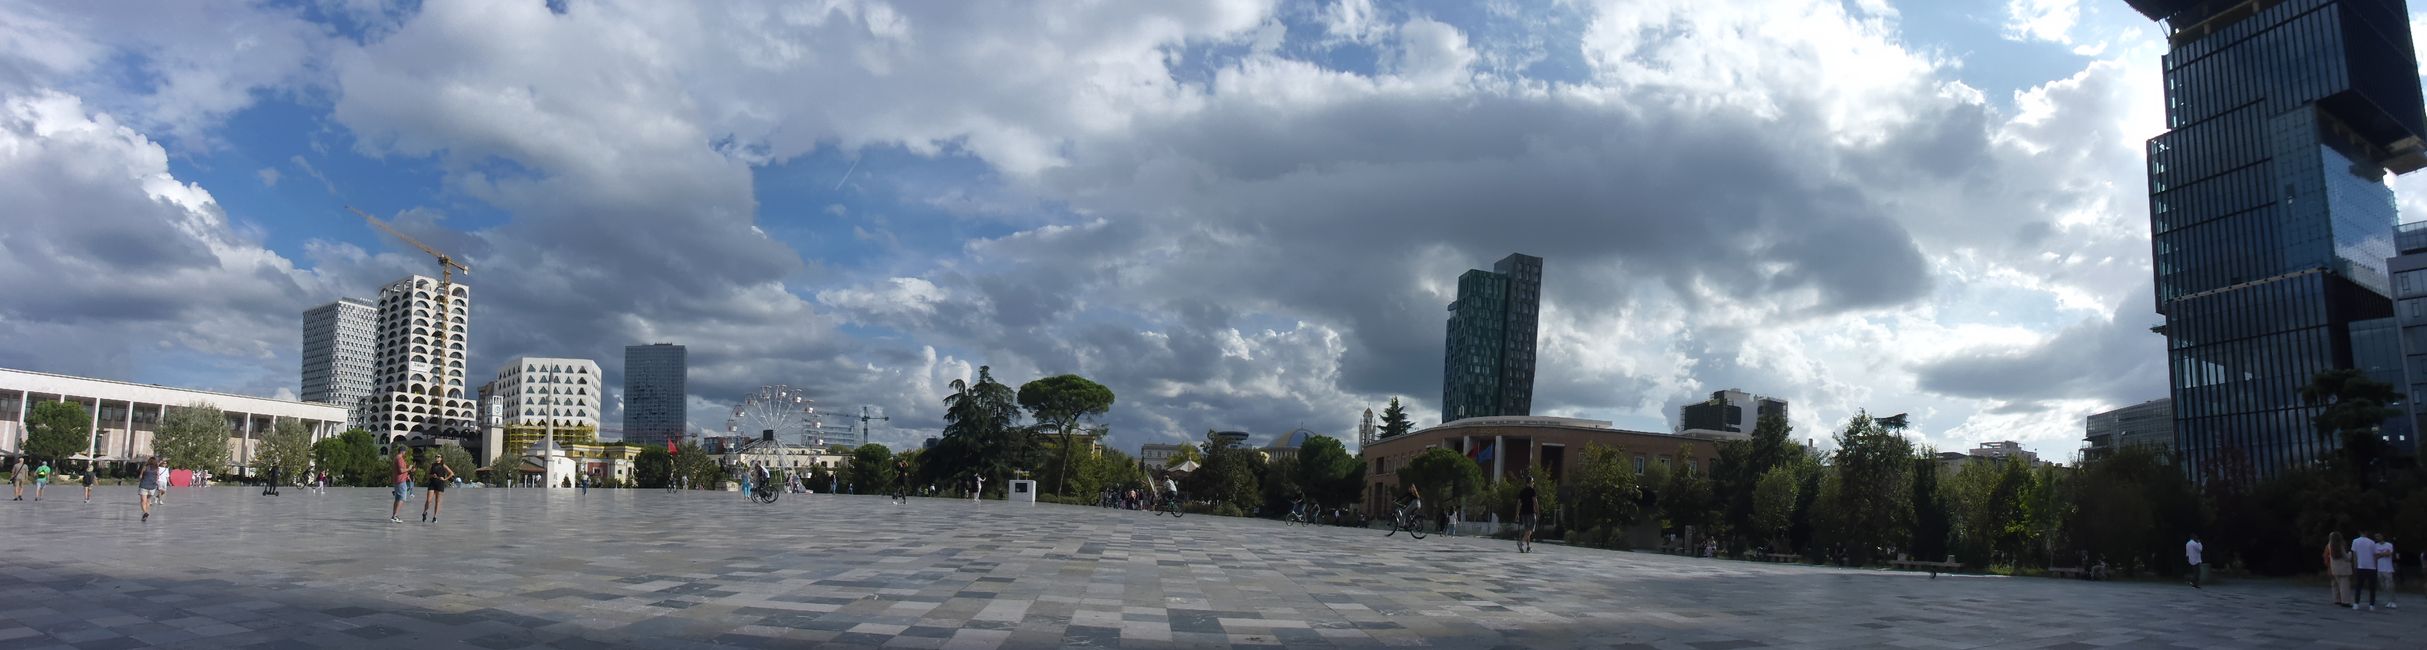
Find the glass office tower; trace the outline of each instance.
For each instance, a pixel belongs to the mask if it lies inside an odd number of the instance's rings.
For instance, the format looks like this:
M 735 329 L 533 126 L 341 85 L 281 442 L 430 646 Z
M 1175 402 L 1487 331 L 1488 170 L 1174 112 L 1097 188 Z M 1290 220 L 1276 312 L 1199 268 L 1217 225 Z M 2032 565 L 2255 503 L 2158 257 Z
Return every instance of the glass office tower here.
M 2402 0 L 2127 0 L 2136 9 L 2167 26 L 2170 51 L 2163 58 L 2168 131 L 2147 143 L 2156 300 L 2167 339 L 2178 451 L 2185 470 L 2201 480 L 2219 471 L 2269 475 L 2282 468 L 2309 462 L 2337 445 L 2316 432 L 2299 390 L 2320 370 L 2376 366 L 2363 355 L 2384 353 L 2374 342 L 2393 309 L 2386 260 L 2394 254 L 2395 205 L 2384 176 L 2422 167 L 2422 97 L 2406 11 Z
M 1470 270 L 1460 276 L 1457 300 L 1448 306 L 1452 314 L 1447 324 L 1442 410 L 1444 423 L 1471 417 L 1530 415 L 1537 338 L 1542 258 L 1514 253 L 1496 263 L 1494 271 Z
M 636 444 L 663 445 L 670 441 L 679 443 L 687 437 L 687 350 L 685 346 L 665 343 L 627 346 L 623 377 L 623 441 Z

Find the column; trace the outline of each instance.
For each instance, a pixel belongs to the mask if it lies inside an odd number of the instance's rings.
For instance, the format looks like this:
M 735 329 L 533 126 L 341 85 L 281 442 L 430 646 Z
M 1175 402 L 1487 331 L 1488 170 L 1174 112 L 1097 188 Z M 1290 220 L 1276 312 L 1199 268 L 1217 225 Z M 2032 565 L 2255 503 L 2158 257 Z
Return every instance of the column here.
M 240 466 L 239 475 L 251 476 L 250 456 L 251 439 L 254 428 L 254 413 L 243 413 L 243 425 L 240 430 L 241 434 L 238 458 Z
M 17 404 L 16 422 L 19 432 L 6 441 L 10 445 L 10 449 L 21 453 L 27 438 L 30 434 L 30 428 L 26 419 L 32 396 L 31 391 L 19 391 L 19 398 Z
M 99 422 L 98 418 L 102 400 L 96 396 L 93 400 L 93 405 L 90 415 L 91 421 L 87 431 L 87 438 L 88 448 L 85 453 L 89 458 L 97 455 L 98 451 L 96 441 L 91 437 L 99 431 Z
M 1493 464 L 1490 483 L 1496 483 L 1503 479 L 1507 454 L 1504 444 L 1504 436 L 1494 435 L 1492 444 Z

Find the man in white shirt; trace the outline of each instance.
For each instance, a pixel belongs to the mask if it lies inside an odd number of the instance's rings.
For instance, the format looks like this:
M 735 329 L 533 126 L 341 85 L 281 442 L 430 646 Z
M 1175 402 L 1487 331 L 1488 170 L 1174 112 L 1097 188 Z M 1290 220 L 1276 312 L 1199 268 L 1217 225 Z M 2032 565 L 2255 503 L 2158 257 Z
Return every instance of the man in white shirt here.
M 2196 589 L 2201 588 L 2200 581 L 2202 571 L 2204 546 L 2201 542 L 2198 535 L 2193 534 L 2185 546 L 2185 550 L 2190 576 L 2190 584 Z
M 2376 552 L 2375 565 L 2378 584 L 2377 590 L 2385 593 L 2385 606 L 2389 609 L 2397 608 L 2396 598 L 2395 562 L 2398 557 L 2394 544 L 2380 531 L 2373 539 Z
M 2350 550 L 2354 559 L 2353 592 L 2353 610 L 2362 609 L 2358 599 L 2361 590 L 2365 590 L 2368 594 L 2367 610 L 2375 609 L 2377 595 L 2376 564 L 2376 554 L 2374 541 L 2364 531 L 2352 540 Z

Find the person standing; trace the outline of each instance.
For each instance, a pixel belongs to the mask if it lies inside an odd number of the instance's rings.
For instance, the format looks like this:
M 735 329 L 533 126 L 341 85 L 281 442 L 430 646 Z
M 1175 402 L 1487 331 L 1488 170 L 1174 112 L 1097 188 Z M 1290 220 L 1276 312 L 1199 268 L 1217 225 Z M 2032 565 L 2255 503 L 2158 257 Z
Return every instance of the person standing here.
M 166 468 L 156 455 L 148 460 L 143 468 L 138 482 L 139 506 L 142 512 L 141 521 L 148 522 L 152 506 L 162 492 L 166 482 Z
M 2323 556 L 2330 574 L 2332 594 L 2336 607 L 2344 607 L 2352 604 L 2351 584 L 2354 568 L 2352 559 L 2341 543 L 2341 534 L 2337 531 L 2329 534 L 2323 552 Z
M 2385 607 L 2389 609 L 2399 608 L 2396 601 L 2397 587 L 2395 564 L 2398 554 L 2390 536 L 2380 532 L 2372 537 L 2376 553 L 2375 565 L 2379 591 L 2384 592 Z
M 976 502 L 982 499 L 983 486 L 986 479 L 981 475 L 973 475 L 973 482 L 974 488 L 972 494 L 972 503 Z
M 443 456 L 434 458 L 426 471 L 427 482 L 421 520 L 428 523 L 436 523 L 442 505 L 443 495 L 451 481 L 455 478 L 455 473 L 445 462 Z
M 88 461 L 88 465 L 80 481 L 82 485 L 83 493 L 83 502 L 88 505 L 91 501 L 91 496 L 96 480 L 96 472 L 91 461 Z
M 2197 534 L 2192 534 L 2185 546 L 2185 552 L 2190 574 L 2190 585 L 2197 589 L 2201 588 L 2201 579 L 2204 568 L 2203 559 L 2204 546 Z
M 11 476 L 11 482 L 14 492 L 12 501 L 23 501 L 25 488 L 31 480 L 31 467 L 23 456 L 18 456 L 12 465 Z
M 897 457 L 894 462 L 894 484 L 893 499 L 897 505 L 906 504 L 910 478 L 909 471 L 906 461 Z
M 2368 609 L 2372 611 L 2375 607 L 2377 597 L 2376 588 L 2375 544 L 2366 531 L 2362 532 L 2350 542 L 2349 551 L 2354 560 L 2354 590 L 2352 594 L 2352 609 L 2360 610 L 2359 595 L 2363 591 L 2368 594 Z
M 282 472 L 280 468 L 274 465 L 268 469 L 262 495 L 267 496 L 280 496 L 279 489 L 279 484 L 282 478 Z
M 1529 472 L 1525 486 L 1517 493 L 1517 508 L 1516 523 L 1519 529 L 1519 549 L 1521 553 L 1530 553 L 1532 537 L 1538 524 L 1539 500 L 1534 478 Z
M 399 447 L 392 458 L 393 474 L 393 495 L 390 523 L 402 524 L 400 516 L 401 505 L 409 499 L 411 488 L 411 471 L 406 451 Z
M 34 500 L 39 502 L 47 485 L 48 480 L 53 472 L 52 468 L 45 460 L 35 470 L 35 483 Z

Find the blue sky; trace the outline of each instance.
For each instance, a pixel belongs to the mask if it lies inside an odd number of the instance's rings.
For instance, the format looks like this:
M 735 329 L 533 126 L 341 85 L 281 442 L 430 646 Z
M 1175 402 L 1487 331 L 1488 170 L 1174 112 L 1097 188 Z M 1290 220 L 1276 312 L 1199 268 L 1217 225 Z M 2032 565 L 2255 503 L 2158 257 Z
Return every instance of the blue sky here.
M 2149 326 L 2146 207 L 2138 144 L 2158 131 L 2157 29 L 2115 1 L 1899 2 L 1856 0 L 1485 2 L 1250 1 L 1036 8 L 1017 5 L 569 2 L 199 2 L 160 9 L 0 2 L 0 127 L 23 182 L 0 184 L 0 203 L 17 206 L 0 281 L 34 288 L 0 309 L 0 365 L 255 393 L 295 390 L 299 311 L 429 266 L 343 210 L 349 204 L 381 216 L 473 264 L 475 377 L 522 354 L 594 358 L 617 378 L 624 344 L 669 340 L 692 345 L 693 424 L 719 430 L 733 401 L 762 383 L 806 386 L 835 412 L 872 404 L 895 416 L 878 440 L 907 446 L 937 428 L 943 385 L 988 364 L 1007 382 L 1077 371 L 1116 389 L 1115 439 L 1143 444 L 1213 428 L 1349 434 L 1361 410 L 1401 396 L 1429 423 L 1438 399 L 1443 309 L 1458 273 L 1519 250 L 1548 258 L 1537 411 L 1665 431 L 1678 405 L 1730 386 L 1792 400 L 1800 433 L 1816 438 L 1857 409 L 1915 413 L 1916 432 L 1942 448 L 2013 438 L 2055 458 L 2071 455 L 2084 414 L 2163 395 L 2162 343 Z

